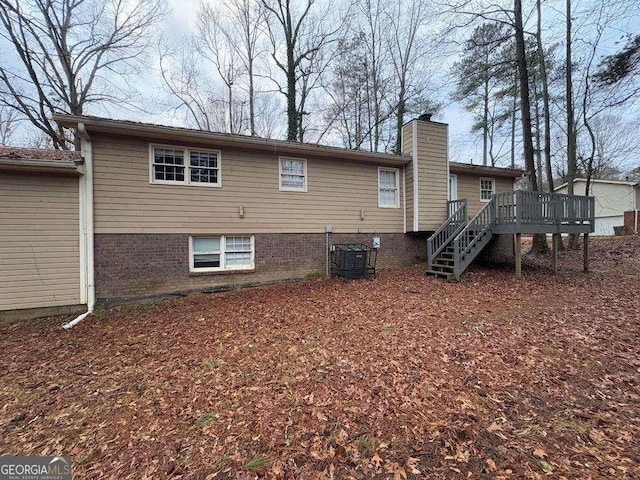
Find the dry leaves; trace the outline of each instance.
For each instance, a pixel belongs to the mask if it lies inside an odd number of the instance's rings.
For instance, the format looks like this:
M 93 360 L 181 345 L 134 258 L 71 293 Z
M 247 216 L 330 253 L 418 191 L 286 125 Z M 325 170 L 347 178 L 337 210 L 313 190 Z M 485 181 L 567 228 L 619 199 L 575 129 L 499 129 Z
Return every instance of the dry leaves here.
M 474 267 L 455 285 L 424 276 L 424 266 L 382 272 L 377 279 L 345 283 L 334 279 L 183 298 L 150 305 L 125 306 L 89 318 L 69 332 L 60 330 L 61 318 L 0 326 L 2 388 L 0 392 L 0 451 L 4 454 L 72 454 L 77 478 L 288 479 L 545 478 L 640 478 L 640 294 L 640 238 L 593 240 L 591 274 L 580 273 L 580 252 L 566 252 L 561 259 L 561 273 L 554 277 L 539 260 L 528 259 L 525 281 L 516 282 L 510 270 Z

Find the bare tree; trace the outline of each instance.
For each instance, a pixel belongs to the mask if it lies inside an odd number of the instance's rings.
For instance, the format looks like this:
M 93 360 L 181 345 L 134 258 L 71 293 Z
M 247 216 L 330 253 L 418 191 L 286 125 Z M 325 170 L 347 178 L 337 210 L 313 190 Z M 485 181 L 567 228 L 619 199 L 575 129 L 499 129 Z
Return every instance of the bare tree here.
M 238 59 L 235 48 L 241 41 L 235 28 L 231 28 L 220 10 L 214 9 L 211 5 L 202 3 L 197 20 L 197 32 L 195 36 L 197 51 L 213 65 L 225 86 L 227 94 L 228 126 L 223 130 L 232 133 L 241 133 L 244 129 L 242 117 L 238 118 L 237 114 L 242 113 L 242 109 L 234 108 L 238 105 L 234 100 L 234 92 L 238 87 L 239 80 L 246 72 L 243 64 Z
M 145 0 L 134 2 L 118 0 L 0 0 L 0 35 L 12 45 L 14 57 L 4 56 L 0 62 L 0 91 L 5 105 L 18 111 L 52 140 L 54 147 L 65 149 L 71 147 L 60 128 L 50 120 L 52 112 L 62 112 L 79 115 L 85 113 L 87 106 L 116 100 L 123 102 L 122 89 L 113 84 L 115 78 L 134 73 L 142 54 L 148 45 L 150 30 L 165 14 L 164 2 L 160 0 Z
M 229 4 L 231 20 L 240 28 L 241 32 L 239 35 L 240 41 L 234 44 L 235 51 L 239 54 L 240 60 L 243 64 L 248 78 L 249 121 L 250 135 L 257 135 L 256 124 L 256 102 L 255 79 L 256 74 L 255 69 L 256 61 L 263 52 L 261 43 L 264 32 L 262 27 L 266 20 L 266 12 L 261 2 L 254 0 L 231 0 Z
M 289 0 L 260 0 L 268 13 L 267 22 L 272 49 L 271 56 L 277 67 L 285 75 L 285 81 L 283 86 L 273 77 L 280 92 L 286 97 L 287 127 L 287 139 L 291 141 L 302 141 L 304 133 L 303 118 L 308 97 L 311 90 L 319 86 L 318 75 L 325 71 L 328 61 L 325 52 L 328 46 L 337 40 L 337 34 L 348 21 L 346 17 L 332 26 L 328 24 L 332 16 L 330 10 L 320 11 L 315 0 L 306 0 L 298 4 Z
M 396 144 L 394 150 L 400 153 L 401 147 L 402 126 L 405 122 L 405 115 L 407 111 L 407 104 L 416 93 L 424 89 L 415 84 L 417 75 L 425 75 L 426 67 L 423 63 L 429 52 L 429 46 L 424 35 L 428 20 L 428 0 L 399 0 L 393 4 L 394 8 L 388 13 L 391 35 L 389 47 L 390 55 L 394 69 L 395 85 L 394 84 L 396 128 L 395 127 Z
M 19 114 L 17 110 L 10 108 L 5 105 L 0 105 L 0 145 L 6 146 L 10 144 L 19 120 Z
M 174 112 L 185 112 L 185 122 L 201 130 L 211 131 L 215 130 L 211 107 L 214 97 L 214 90 L 211 86 L 212 81 L 208 78 L 198 54 L 189 39 L 183 39 L 178 45 L 179 54 L 174 51 L 170 51 L 166 45 L 160 45 L 159 60 L 160 73 L 166 89 L 170 95 L 169 105 Z
M 582 131 L 580 136 L 588 137 L 578 143 L 577 159 L 579 168 L 583 174 L 588 175 L 588 180 L 595 179 L 624 179 L 623 172 L 632 169 L 637 158 L 637 153 L 640 148 L 640 138 L 636 135 L 640 124 L 637 119 L 633 120 L 626 119 L 620 116 L 604 114 L 589 120 L 590 130 L 586 132 Z

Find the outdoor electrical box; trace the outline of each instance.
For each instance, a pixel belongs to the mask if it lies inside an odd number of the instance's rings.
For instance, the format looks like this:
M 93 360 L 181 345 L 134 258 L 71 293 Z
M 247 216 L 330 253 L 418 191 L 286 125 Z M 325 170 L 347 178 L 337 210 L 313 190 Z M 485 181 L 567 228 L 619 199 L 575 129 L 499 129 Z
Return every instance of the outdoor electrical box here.
M 331 258 L 331 264 L 332 274 L 345 279 L 362 278 L 367 277 L 371 275 L 375 276 L 375 267 L 377 256 L 377 250 L 371 248 L 366 245 L 360 244 L 336 244 L 332 245 Z

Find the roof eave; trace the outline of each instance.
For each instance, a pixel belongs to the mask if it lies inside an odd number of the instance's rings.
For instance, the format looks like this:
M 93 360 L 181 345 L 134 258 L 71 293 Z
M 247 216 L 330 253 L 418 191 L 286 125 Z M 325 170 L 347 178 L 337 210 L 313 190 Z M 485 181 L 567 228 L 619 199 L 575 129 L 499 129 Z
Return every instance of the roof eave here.
M 72 163 L 55 163 L 47 160 L 29 159 L 22 159 L 0 158 L 0 170 L 4 171 L 25 172 L 48 173 L 76 176 L 82 174 L 81 169 Z
M 223 147 L 232 147 L 253 150 L 269 151 L 275 154 L 301 155 L 324 158 L 341 159 L 360 162 L 402 166 L 410 162 L 410 157 L 403 155 L 380 154 L 376 153 L 307 144 L 241 136 L 181 128 L 90 117 L 56 114 L 52 117 L 60 126 L 71 128 L 77 127 L 78 123 L 83 123 L 89 132 L 124 135 L 157 140 L 195 142 L 210 144 Z
M 512 169 L 497 167 L 491 167 L 459 163 L 455 162 L 450 162 L 450 171 L 453 173 L 464 173 L 476 175 L 484 175 L 511 178 L 515 179 L 523 175 L 525 171 L 517 169 Z

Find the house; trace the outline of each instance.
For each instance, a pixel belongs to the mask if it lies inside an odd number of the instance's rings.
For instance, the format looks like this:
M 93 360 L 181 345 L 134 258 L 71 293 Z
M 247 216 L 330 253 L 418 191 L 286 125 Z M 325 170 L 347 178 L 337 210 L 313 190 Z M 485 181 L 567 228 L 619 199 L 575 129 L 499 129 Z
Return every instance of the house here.
M 404 125 L 401 156 L 85 116 L 55 115 L 54 119 L 61 127 L 76 129 L 81 139 L 80 153 L 24 151 L 0 158 L 0 316 L 29 316 L 80 309 L 145 297 L 193 291 L 212 291 L 229 287 L 305 278 L 326 273 L 331 244 L 379 242 L 379 267 L 410 265 L 427 255 L 431 272 L 458 276 L 492 237 L 507 232 L 510 239 L 539 225 L 543 217 L 530 224 L 521 218 L 539 198 L 513 195 L 513 183 L 522 171 L 449 162 L 447 156 L 448 126 L 423 116 Z M 591 228 L 582 221 L 565 228 Z M 522 208 L 515 208 L 516 197 L 524 202 Z M 553 220 L 553 229 L 560 229 L 562 222 Z
M 621 227 L 625 226 L 628 233 L 637 233 L 638 216 L 637 212 L 640 207 L 640 184 L 635 182 L 592 179 L 589 192 L 595 199 L 595 235 L 614 235 L 614 227 Z M 585 195 L 587 179 L 574 179 L 574 194 L 579 195 Z M 568 184 L 564 183 L 554 190 L 559 193 L 567 193 Z

